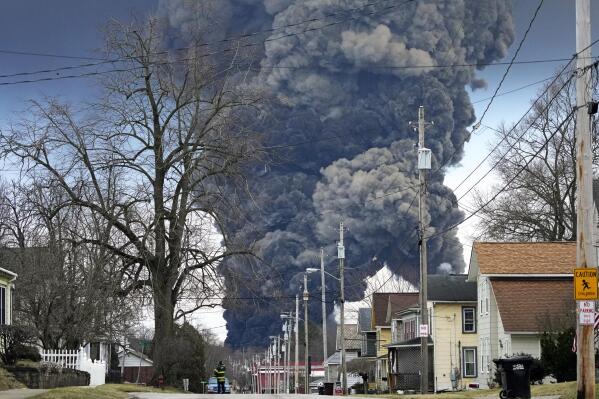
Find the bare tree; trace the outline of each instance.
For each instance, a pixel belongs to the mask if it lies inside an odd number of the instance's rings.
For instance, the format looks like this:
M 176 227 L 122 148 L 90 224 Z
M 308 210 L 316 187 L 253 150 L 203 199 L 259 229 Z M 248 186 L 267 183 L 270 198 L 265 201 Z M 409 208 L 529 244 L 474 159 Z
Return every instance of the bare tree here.
M 472 209 L 480 209 L 478 227 L 480 237 L 497 240 L 529 241 L 533 240 L 548 241 L 575 240 L 576 218 L 575 199 L 576 191 L 575 166 L 576 154 L 574 133 L 576 121 L 574 117 L 570 117 L 575 106 L 574 83 L 563 74 L 552 86 L 543 88 L 540 98 L 522 124 L 514 128 L 503 126 L 498 130 L 497 138 L 499 146 L 492 158 L 492 164 L 496 165 L 495 172 L 498 178 L 493 188 L 488 192 L 475 192 Z M 496 199 L 484 205 L 499 192 Z M 594 152 L 597 153 L 597 147 L 594 143 Z M 507 185 L 507 190 L 499 191 Z
M 108 29 L 107 56 L 121 60 L 121 68 L 103 81 L 103 99 L 79 110 L 53 99 L 43 103 L 33 102 L 28 116 L 0 136 L 0 145 L 5 155 L 20 160 L 24 173 L 30 177 L 42 171 L 52 176 L 55 187 L 65 194 L 60 208 L 74 209 L 103 225 L 106 241 L 83 230 L 73 244 L 97 246 L 118 257 L 119 262 L 114 271 L 119 277 L 122 296 L 144 291 L 151 293 L 155 327 L 153 359 L 156 373 L 166 375 L 169 364 L 165 361 L 169 349 L 162 344 L 173 336 L 175 313 L 178 305 L 186 296 L 193 299 L 210 290 L 215 268 L 224 258 L 252 253 L 248 248 L 238 248 L 228 238 L 224 218 L 233 214 L 230 210 L 235 207 L 234 188 L 244 191 L 244 171 L 247 163 L 261 154 L 247 117 L 259 99 L 256 92 L 246 89 L 236 68 L 236 53 L 232 53 L 230 63 L 214 62 L 200 53 L 202 46 L 190 46 L 189 51 L 168 51 L 160 23 L 151 19 L 147 24 L 136 26 L 113 25 Z M 201 302 L 180 311 L 179 317 L 202 306 Z
M 52 349 L 63 348 L 76 349 L 83 343 L 101 339 L 106 340 L 114 339 L 137 320 L 135 309 L 131 300 L 118 295 L 120 283 L 111 271 L 116 257 L 104 248 L 90 245 L 78 245 L 74 239 L 84 231 L 90 236 L 94 234 L 101 242 L 103 229 L 74 208 L 59 209 L 64 199 L 60 190 L 51 189 L 52 184 L 45 184 L 38 178 L 26 187 L 16 183 L 4 186 L 0 198 L 0 207 L 4 216 L 0 225 L 1 239 L 0 261 L 19 274 L 18 289 L 14 304 L 15 318 L 19 324 L 26 325 L 44 348 Z

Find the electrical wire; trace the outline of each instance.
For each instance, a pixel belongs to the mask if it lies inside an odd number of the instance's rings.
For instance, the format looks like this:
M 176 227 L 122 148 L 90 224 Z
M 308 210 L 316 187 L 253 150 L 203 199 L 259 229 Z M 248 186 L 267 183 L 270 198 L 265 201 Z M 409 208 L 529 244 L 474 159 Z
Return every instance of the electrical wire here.
M 431 239 L 444 234 L 456 228 L 474 216 L 485 208 L 493 201 L 502 193 L 507 190 L 509 186 L 528 166 L 541 152 L 544 148 L 549 142 L 560 130 L 570 119 L 574 114 L 576 110 L 574 108 L 566 118 L 559 125 L 555 130 L 538 150 L 530 158 L 523 167 L 519 169 L 517 173 L 496 193 L 487 201 L 467 217 L 460 222 L 453 225 L 439 232 L 433 234 L 427 237 L 427 239 Z
M 505 71 L 490 100 L 484 110 L 475 127 L 480 125 L 484 119 L 489 109 L 502 86 L 514 63 L 534 23 L 540 10 L 544 3 L 544 0 L 540 0 L 534 13 L 525 32 L 516 49 L 512 58 Z

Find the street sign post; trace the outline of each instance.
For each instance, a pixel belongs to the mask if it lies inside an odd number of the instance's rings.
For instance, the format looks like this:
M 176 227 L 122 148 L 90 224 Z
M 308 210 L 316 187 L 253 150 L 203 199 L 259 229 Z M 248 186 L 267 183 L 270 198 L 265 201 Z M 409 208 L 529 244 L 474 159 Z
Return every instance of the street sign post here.
M 574 293 L 575 299 L 580 301 L 593 300 L 598 298 L 598 286 L 597 269 L 591 268 L 578 268 L 574 270 Z

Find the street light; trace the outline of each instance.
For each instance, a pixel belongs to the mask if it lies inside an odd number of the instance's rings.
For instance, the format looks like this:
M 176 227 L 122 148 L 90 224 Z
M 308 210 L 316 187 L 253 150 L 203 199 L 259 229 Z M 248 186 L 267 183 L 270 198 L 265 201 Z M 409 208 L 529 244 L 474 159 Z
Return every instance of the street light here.
M 309 295 L 307 287 L 307 275 L 311 272 L 311 268 L 307 268 L 304 274 L 304 289 L 303 293 L 304 309 L 304 326 L 305 352 L 304 350 L 305 364 L 304 393 L 309 395 L 309 363 L 308 365 L 309 360 L 308 351 L 309 351 L 308 338 L 308 303 Z
M 294 316 L 292 311 L 280 314 L 281 319 L 286 321 L 284 326 L 285 332 L 286 353 L 285 354 L 286 363 L 285 372 L 286 373 L 285 382 L 286 393 L 289 394 L 290 392 L 290 366 L 289 366 L 291 359 L 291 333 L 293 329 Z

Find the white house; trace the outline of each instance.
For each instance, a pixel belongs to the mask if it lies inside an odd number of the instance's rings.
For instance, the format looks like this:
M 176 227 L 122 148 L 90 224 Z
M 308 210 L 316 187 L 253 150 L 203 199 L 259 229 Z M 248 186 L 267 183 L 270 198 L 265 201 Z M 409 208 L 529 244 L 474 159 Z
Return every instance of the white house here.
M 14 286 L 14 282 L 17 278 L 17 274 L 6 269 L 0 267 L 0 325 L 7 324 L 12 324 L 12 303 Z
M 479 371 L 477 381 L 481 387 L 487 387 L 494 377 L 494 359 L 524 352 L 538 358 L 541 354 L 540 339 L 541 334 L 551 329 L 551 321 L 556 320 L 575 309 L 572 280 L 573 270 L 576 264 L 576 244 L 572 242 L 539 242 L 515 243 L 475 242 L 472 251 L 468 279 L 477 282 L 478 300 L 477 322 L 479 339 L 478 352 L 478 363 Z

